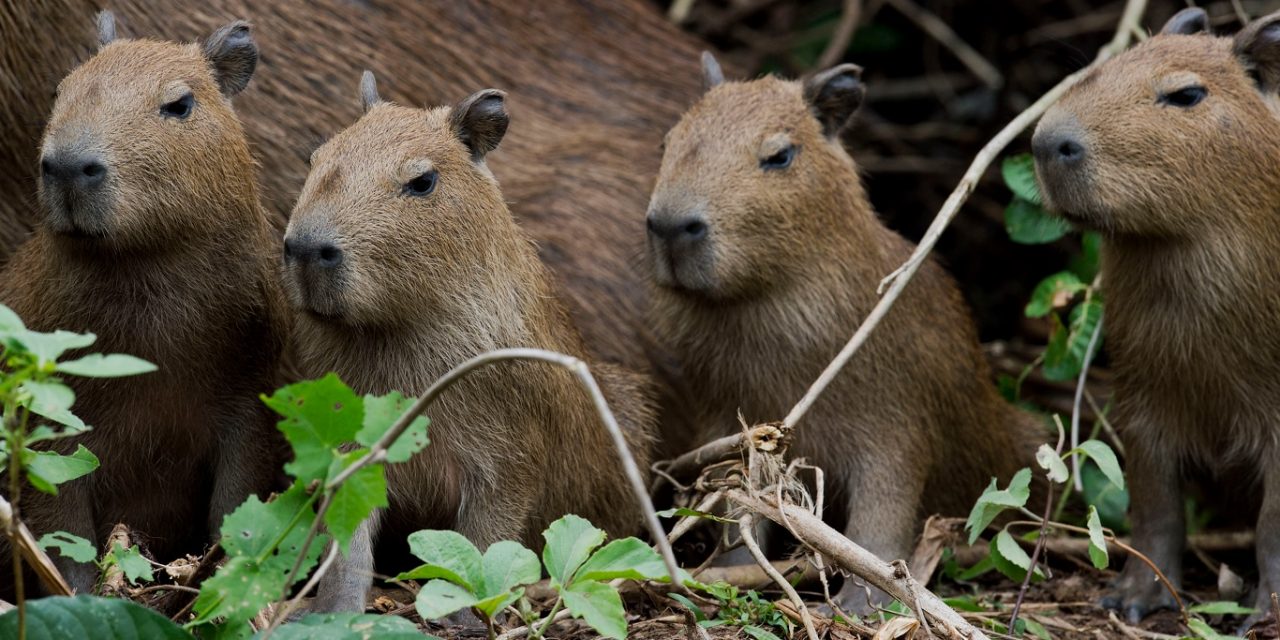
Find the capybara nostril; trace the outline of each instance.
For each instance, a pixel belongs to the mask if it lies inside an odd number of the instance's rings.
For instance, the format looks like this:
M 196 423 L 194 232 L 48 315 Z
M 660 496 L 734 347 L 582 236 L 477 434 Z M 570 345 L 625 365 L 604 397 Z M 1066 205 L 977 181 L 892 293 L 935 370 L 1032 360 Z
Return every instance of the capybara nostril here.
M 47 181 L 62 183 L 70 187 L 86 189 L 98 186 L 105 180 L 107 173 L 107 168 L 100 158 L 95 156 L 61 152 L 42 158 L 41 163 L 42 178 Z
M 318 249 L 318 262 L 322 267 L 331 268 L 338 266 L 342 261 L 343 254 L 342 250 L 331 244 L 325 244 Z
M 684 215 L 673 215 L 662 213 L 654 213 L 647 216 L 647 226 L 649 233 L 660 239 L 670 242 L 697 242 L 708 236 L 709 227 L 700 214 Z
M 284 244 L 284 253 L 285 261 L 291 263 L 296 261 L 304 265 L 314 265 L 321 268 L 331 269 L 340 265 L 343 260 L 343 251 L 329 240 L 315 238 L 308 234 L 304 234 L 300 237 L 286 237 Z
M 1037 162 L 1043 165 L 1053 165 L 1070 166 L 1080 164 L 1086 157 L 1086 149 L 1075 126 L 1061 125 L 1046 127 L 1037 130 L 1032 141 L 1032 151 Z

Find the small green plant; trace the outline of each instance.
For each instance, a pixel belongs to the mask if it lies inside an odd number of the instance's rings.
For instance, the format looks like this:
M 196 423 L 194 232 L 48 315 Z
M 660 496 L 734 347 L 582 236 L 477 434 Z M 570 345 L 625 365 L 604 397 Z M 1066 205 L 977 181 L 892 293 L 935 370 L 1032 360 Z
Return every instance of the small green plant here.
M 692 612 L 698 625 L 704 628 L 712 628 L 720 626 L 735 626 L 741 628 L 743 633 L 757 640 L 781 640 L 776 631 L 782 632 L 782 637 L 791 637 L 794 625 L 773 603 L 752 589 L 744 591 L 735 586 L 725 583 L 715 583 L 696 586 L 719 603 L 717 615 L 709 618 L 696 604 L 679 593 L 668 594 Z
M 93 563 L 98 569 L 99 576 L 104 577 L 111 569 L 118 569 L 129 583 L 150 582 L 154 580 L 151 562 L 143 556 L 137 544 L 126 548 L 117 543 L 98 559 L 96 549 L 92 543 L 84 538 L 60 531 L 43 535 L 38 542 L 39 546 L 47 551 L 55 550 L 61 555 L 79 563 Z
M 545 617 L 531 622 L 530 638 L 540 638 L 563 607 L 574 617 L 582 619 L 604 637 L 625 639 L 627 625 L 620 595 L 611 581 L 621 579 L 666 581 L 670 580 L 661 557 L 653 548 L 633 536 L 604 543 L 607 534 L 579 516 L 567 515 L 552 523 L 543 533 L 545 544 L 541 566 L 536 554 L 517 542 L 504 541 L 493 544 L 482 554 L 468 539 L 453 531 L 420 531 L 409 536 L 410 551 L 425 563 L 397 579 L 426 579 L 414 604 L 424 619 L 439 619 L 468 607 L 485 619 L 493 636 L 493 617 L 525 596 L 523 587 L 539 580 L 544 566 L 558 598 Z

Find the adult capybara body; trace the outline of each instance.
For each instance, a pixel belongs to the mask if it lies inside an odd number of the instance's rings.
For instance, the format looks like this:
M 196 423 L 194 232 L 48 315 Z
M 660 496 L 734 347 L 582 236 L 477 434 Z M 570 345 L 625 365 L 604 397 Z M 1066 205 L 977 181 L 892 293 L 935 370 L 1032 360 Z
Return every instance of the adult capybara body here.
M 750 422 L 780 419 L 790 411 L 878 300 L 876 284 L 909 257 L 911 244 L 879 223 L 861 186 L 856 165 L 837 140 L 840 131 L 858 107 L 863 93 L 858 67 L 843 65 L 800 83 L 770 77 L 748 82 L 721 82 L 717 64 L 707 56 L 709 90 L 671 130 L 648 215 L 651 262 L 656 283 L 654 315 L 657 333 L 681 359 L 695 394 L 709 410 L 700 418 L 704 440 L 739 430 L 738 411 Z M 792 453 L 826 470 L 828 519 L 858 543 L 888 560 L 909 557 L 924 514 L 964 514 L 992 476 L 1006 478 L 1026 463 L 1042 431 L 1031 416 L 1013 408 L 997 395 L 959 290 L 940 266 L 928 261 L 869 340 L 797 426 Z M 863 588 L 847 582 L 838 599 L 853 611 L 868 610 Z
M 285 237 L 286 285 L 298 313 L 296 340 L 300 357 L 310 375 L 334 371 L 360 393 L 402 392 L 419 396 L 448 370 L 470 358 L 497 348 L 534 347 L 588 359 L 586 350 L 532 244 L 516 225 L 485 159 L 508 128 L 504 94 L 485 90 L 453 106 L 424 111 L 378 101 L 369 75 L 366 81 L 367 114 L 319 149 Z M 481 547 L 509 538 L 539 549 L 542 529 L 567 512 L 581 515 L 616 536 L 632 534 L 641 521 L 619 459 L 589 395 L 568 371 L 539 362 L 499 363 L 476 372 L 447 390 L 429 410 L 431 444 L 411 461 L 388 468 L 389 520 L 410 528 L 453 528 Z M 606 365 L 592 368 L 622 424 L 641 468 L 647 468 L 654 424 L 647 380 Z M 370 583 L 369 536 L 377 537 L 378 517 L 358 535 L 353 552 L 321 584 L 319 609 L 359 609 Z M 403 540 L 405 530 L 386 536 Z
M 1175 586 L 1180 587 L 1185 533 L 1183 483 L 1193 475 L 1245 478 L 1231 489 L 1262 497 L 1257 524 L 1257 556 L 1261 578 L 1256 607 L 1268 611 L 1270 594 L 1280 589 L 1280 452 L 1277 446 L 1280 384 L 1280 233 L 1275 218 L 1280 207 L 1280 13 L 1257 20 L 1233 38 L 1211 36 L 1204 11 L 1190 8 L 1173 17 L 1160 34 L 1108 62 L 1081 80 L 1040 122 L 1033 141 L 1038 173 L 1048 205 L 1076 223 L 1103 233 L 1102 269 L 1106 296 L 1107 346 L 1115 374 L 1115 423 L 1126 446 L 1134 546 L 1156 563 Z M 1131 558 L 1107 603 L 1134 620 L 1174 602 L 1144 563 Z
M 163 561 L 204 550 L 224 515 L 253 493 L 268 490 L 282 461 L 273 419 L 256 397 L 277 387 L 276 368 L 288 321 L 275 276 L 275 247 L 266 212 L 258 204 L 254 168 L 245 138 L 227 99 L 248 83 L 257 54 L 245 23 L 232 23 L 198 44 L 183 45 L 145 40 L 114 40 L 63 80 L 40 149 L 42 220 L 33 237 L 15 253 L 0 278 L 0 302 L 14 309 L 32 329 L 65 329 L 98 334 L 91 351 L 134 354 L 159 366 L 157 372 L 121 379 L 66 378 L 77 397 L 72 410 L 94 429 L 57 444 L 65 450 L 84 443 L 102 461 L 99 470 L 62 486 L 56 498 L 27 488 L 22 495 L 23 518 L 37 534 L 61 530 L 81 536 L 101 547 L 113 525 L 123 521 L 154 556 Z M 83 593 L 94 584 L 94 565 L 59 561 L 71 585 Z M 104 21 L 104 35 L 110 38 L 110 18 Z
M 643 246 L 634 212 L 643 210 L 657 162 L 661 134 L 697 94 L 696 78 L 669 72 L 692 61 L 697 49 L 645 0 L 561 0 L 533 3 L 500 1 L 422 3 L 403 0 L 284 0 L 268 2 L 217 0 L 165 3 L 119 0 L 111 7 L 129 17 L 128 30 L 186 39 L 207 31 L 226 16 L 242 16 L 254 22 L 264 55 L 253 89 L 236 105 L 262 169 L 264 202 L 281 228 L 306 175 L 306 158 L 323 139 L 352 121 L 359 114 L 343 87 L 365 67 L 395 72 L 383 94 L 439 105 L 480 86 L 504 86 L 518 106 L 521 125 L 504 144 L 504 154 L 493 162 L 516 217 L 538 243 L 542 256 L 565 286 L 567 304 L 593 354 L 635 368 L 647 367 L 642 326 L 646 290 L 633 265 Z M 34 194 L 37 138 L 57 79 L 91 48 L 82 28 L 99 3 L 86 0 L 34 0 L 0 5 L 0 107 L 0 261 L 24 236 L 34 219 L 24 206 Z M 67 43 L 82 42 L 78 52 Z

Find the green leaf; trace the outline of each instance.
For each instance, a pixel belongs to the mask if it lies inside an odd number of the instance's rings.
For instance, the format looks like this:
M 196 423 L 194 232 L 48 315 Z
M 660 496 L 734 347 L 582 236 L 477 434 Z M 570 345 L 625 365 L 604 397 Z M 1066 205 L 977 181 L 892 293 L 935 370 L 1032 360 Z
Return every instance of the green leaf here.
M 606 581 L 621 578 L 636 580 L 653 580 L 666 582 L 670 580 L 665 564 L 661 557 L 653 548 L 636 538 L 630 537 L 613 541 L 596 551 L 579 569 L 574 577 L 575 581 L 593 580 Z
M 570 514 L 555 521 L 544 531 L 543 536 L 546 541 L 542 556 L 545 565 L 551 577 L 563 585 L 571 584 L 575 571 L 584 563 L 595 548 L 602 544 L 606 536 L 605 532 L 595 527 L 588 521 L 578 516 Z
M 1253 608 L 1243 606 L 1235 602 L 1227 601 L 1213 601 L 1193 605 L 1188 607 L 1188 611 L 1192 613 L 1211 615 L 1253 615 L 1257 610 Z
M 280 626 L 270 637 L 276 640 L 425 640 L 440 640 L 434 636 L 424 636 L 413 622 L 401 617 L 388 615 L 360 614 L 349 612 L 342 613 L 308 614 L 297 622 Z M 266 632 L 260 632 L 253 637 L 260 640 Z
M 566 607 L 574 617 L 582 619 L 602 636 L 622 640 L 626 638 L 627 625 L 624 610 L 619 593 L 611 586 L 605 583 L 590 581 L 583 581 L 572 584 L 561 592 Z
M 1099 272 L 1100 253 L 1102 241 L 1100 233 L 1093 231 L 1084 231 L 1081 235 L 1081 253 L 1071 260 L 1070 268 L 1083 282 L 1092 282 Z
M 1004 158 L 1002 163 L 1001 172 L 1005 183 L 1015 196 L 1038 206 L 1042 204 L 1041 196 L 1036 178 L 1033 155 L 1024 153 Z
M 78 359 L 60 363 L 55 367 L 58 372 L 76 376 L 87 377 L 105 378 L 131 376 L 153 372 L 157 370 L 157 366 L 151 363 L 136 357 L 124 354 L 92 354 Z
M 1108 554 L 1105 537 L 1097 510 L 1094 506 L 1090 505 L 1087 517 L 1087 526 L 1089 534 L 1089 545 L 1088 549 L 1090 558 L 1096 569 L 1106 569 L 1109 564 Z
M 1037 284 L 1025 309 L 1025 316 L 1035 318 L 1042 317 L 1048 314 L 1054 309 L 1066 306 L 1075 294 L 1085 290 L 1088 286 L 1073 273 L 1064 271 L 1046 277 Z
M 10 334 L 10 339 L 16 341 L 38 358 L 38 362 L 42 366 L 55 361 L 66 351 L 90 346 L 96 339 L 95 334 L 79 334 L 67 331 L 59 330 L 49 333 L 45 333 L 27 330 L 23 332 Z
M 56 486 L 86 475 L 99 467 L 99 459 L 83 445 L 78 445 L 76 451 L 66 456 L 50 451 L 25 451 L 23 456 L 28 478 L 33 485 L 45 492 L 56 495 Z
M 422 530 L 409 535 L 408 540 L 411 553 L 426 563 L 410 572 L 400 574 L 397 578 L 401 580 L 410 579 L 442 578 L 475 593 L 484 582 L 485 576 L 482 568 L 483 562 L 480 552 L 466 537 L 454 531 L 440 530 Z
M 1080 473 L 1084 488 L 1085 503 L 1096 507 L 1103 525 L 1119 533 L 1128 531 L 1127 518 L 1129 499 L 1127 491 L 1117 487 L 1101 472 L 1095 463 L 1086 460 L 1081 466 Z
M 743 632 L 757 640 L 782 640 L 777 635 L 762 628 L 752 625 L 746 625 L 742 627 Z
M 977 602 L 973 596 L 967 595 L 954 597 L 943 598 L 944 603 L 957 611 L 970 612 L 981 612 L 986 610 L 981 604 Z
M 672 508 L 657 512 L 656 515 L 661 518 L 684 517 L 692 517 L 704 519 L 716 522 L 726 523 L 735 522 L 733 519 L 721 517 L 711 513 L 699 511 L 693 509 L 681 507 L 682 508 Z
M 707 620 L 706 616 L 702 609 L 685 596 L 673 592 L 666 595 L 670 598 L 675 600 L 691 611 L 695 618 L 695 622 L 703 622 Z
M 64 531 L 56 531 L 42 536 L 38 541 L 39 546 L 46 551 L 53 547 L 63 556 L 77 562 L 84 563 L 94 561 L 97 556 L 97 550 L 91 542 L 83 538 Z
M 1076 450 L 1090 458 L 1099 468 L 1112 484 L 1121 489 L 1125 489 L 1125 480 L 1115 453 L 1107 443 L 1095 439 L 1091 439 L 1081 443 Z
M 487 598 L 480 600 L 473 605 L 474 608 L 480 610 L 486 617 L 492 617 L 516 601 L 525 594 L 525 590 L 522 586 L 513 590 L 496 594 Z
M 129 583 L 136 585 L 140 579 L 149 582 L 154 581 L 151 564 L 146 558 L 142 556 L 137 544 L 126 549 L 119 544 L 115 543 L 109 554 L 109 558 L 117 564 L 125 576 Z
M 1195 638 L 1202 640 L 1237 640 L 1238 637 L 1219 633 L 1215 630 L 1206 622 L 1198 618 L 1191 618 L 1188 623 L 1188 627 L 1193 633 Z
M 541 577 L 541 566 L 536 554 L 519 543 L 512 541 L 501 541 L 489 546 L 481 560 L 483 576 L 479 593 L 481 597 L 488 598 L 510 591 L 516 587 L 537 582 Z
M 376 508 L 388 506 L 386 481 L 383 464 L 370 464 L 351 475 L 336 491 L 324 516 L 324 521 L 327 530 L 338 544 L 342 553 L 347 554 L 350 541 L 360 523 L 369 517 Z M 346 453 L 338 459 L 342 469 L 349 466 L 365 454 L 367 450 L 362 449 Z
M 1009 508 L 1018 508 L 1024 506 L 1030 495 L 1031 470 L 1024 467 L 1014 475 L 1007 489 L 999 490 L 995 478 L 976 502 L 968 518 L 965 526 L 969 533 L 969 544 L 973 544 L 981 534 L 1000 513 Z
M 1030 557 L 1007 530 L 1001 530 L 990 544 L 990 555 L 997 569 L 1007 577 L 1016 582 L 1023 580 L 1031 565 Z M 1045 578 L 1039 566 L 1037 566 L 1032 577 L 1033 583 Z
M 1058 240 L 1071 230 L 1070 224 L 1061 218 L 1050 214 L 1034 203 L 1016 197 L 1005 210 L 1005 225 L 1007 233 L 1014 242 L 1021 244 L 1045 244 Z
M 0 305 L 0 334 L 6 334 L 25 331 L 25 326 L 19 316 L 8 307 L 4 305 Z
M 415 600 L 415 607 L 423 619 L 432 620 L 437 620 L 462 609 L 469 608 L 477 604 L 478 600 L 472 592 L 466 588 L 448 581 L 436 579 L 428 582 L 422 586 Z
M 1060 484 L 1066 482 L 1069 477 L 1069 471 L 1062 459 L 1057 453 L 1055 449 L 1046 444 L 1042 444 L 1035 455 L 1036 459 L 1042 468 L 1046 469 L 1048 478 L 1053 482 Z
M 1053 334 L 1045 354 L 1043 372 L 1046 378 L 1058 381 L 1073 381 L 1079 374 L 1082 367 L 1089 343 L 1102 318 L 1103 306 L 1096 296 L 1092 299 L 1077 305 L 1071 312 L 1069 329 L 1064 328 L 1055 316 L 1053 320 Z
M 1047 629 L 1040 623 L 1028 617 L 1018 619 L 1020 623 L 1024 623 L 1027 631 L 1028 631 L 1037 638 L 1041 640 L 1051 640 L 1052 638 Z
M 971 581 L 995 569 L 995 564 L 990 554 L 982 559 L 973 566 L 959 573 L 955 578 L 956 581 L 961 582 Z
M 355 437 L 356 441 L 366 446 L 373 446 L 414 403 L 414 400 L 404 398 L 398 391 L 382 396 L 364 395 L 364 416 L 362 427 Z M 406 431 L 399 436 L 387 450 L 387 461 L 393 463 L 405 462 L 429 444 L 427 430 L 429 422 L 425 417 L 419 416 L 412 421 Z
M 30 394 L 30 400 L 27 406 L 34 413 L 77 430 L 82 431 L 88 428 L 80 418 L 71 413 L 70 408 L 74 402 L 75 397 L 72 389 L 58 382 L 29 380 L 22 383 L 21 388 L 25 393 Z
M 285 465 L 286 471 L 303 482 L 324 478 L 336 456 L 335 451 L 340 445 L 352 441 L 361 428 L 363 417 L 363 401 L 333 373 L 318 380 L 301 382 L 279 389 L 272 396 L 263 398 L 264 402 L 284 418 L 278 425 L 294 450 L 294 460 Z
M 148 640 L 191 640 L 191 635 L 165 617 L 128 600 L 82 595 L 73 597 L 49 597 L 27 601 L 27 640 L 59 640 L 73 638 L 80 640 L 116 640 L 122 638 L 144 638 Z M 0 617 L 0 638 L 17 638 L 17 610 L 11 610 Z

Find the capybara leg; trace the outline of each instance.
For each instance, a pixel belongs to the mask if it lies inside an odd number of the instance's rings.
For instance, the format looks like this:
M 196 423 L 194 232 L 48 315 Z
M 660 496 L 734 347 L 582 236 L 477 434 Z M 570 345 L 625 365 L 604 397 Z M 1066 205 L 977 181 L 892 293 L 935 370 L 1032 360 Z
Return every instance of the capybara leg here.
M 357 528 L 350 543 L 349 552 L 345 557 L 340 555 L 320 582 L 317 595 L 311 607 L 312 612 L 331 612 L 346 611 L 363 612 L 372 583 L 374 566 L 373 543 L 377 536 L 383 517 L 383 511 L 377 510 Z

